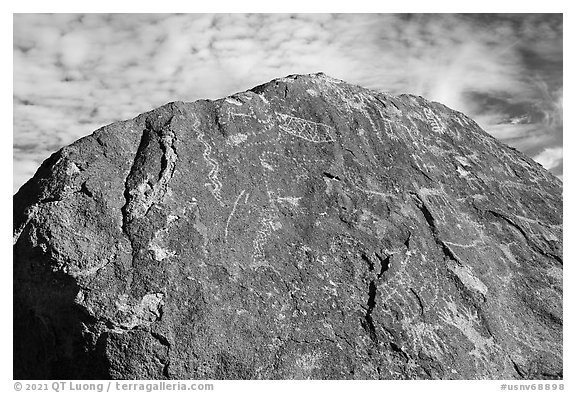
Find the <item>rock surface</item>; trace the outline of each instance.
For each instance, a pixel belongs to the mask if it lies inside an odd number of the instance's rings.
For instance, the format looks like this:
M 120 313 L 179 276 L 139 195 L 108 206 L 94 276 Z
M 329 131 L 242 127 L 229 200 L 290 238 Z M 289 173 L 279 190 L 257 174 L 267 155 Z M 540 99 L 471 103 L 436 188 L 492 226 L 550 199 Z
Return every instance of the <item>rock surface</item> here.
M 416 96 L 379 93 L 317 74 L 282 78 L 218 101 L 174 102 L 128 121 L 108 125 L 52 155 L 14 197 L 14 378 L 231 379 L 535 379 L 562 378 L 562 182 L 521 153 L 498 142 L 463 114 Z

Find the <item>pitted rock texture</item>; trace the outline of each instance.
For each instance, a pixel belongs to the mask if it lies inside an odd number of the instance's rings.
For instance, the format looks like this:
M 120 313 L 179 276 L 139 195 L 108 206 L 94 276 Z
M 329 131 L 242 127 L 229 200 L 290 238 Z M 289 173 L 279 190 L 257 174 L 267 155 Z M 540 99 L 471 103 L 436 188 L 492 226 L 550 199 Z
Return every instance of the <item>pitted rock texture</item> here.
M 217 101 L 175 102 L 125 122 L 109 125 L 52 155 L 14 197 L 14 378 L 231 379 L 531 379 L 562 378 L 562 186 L 559 180 L 521 153 L 498 142 L 463 114 L 413 95 L 390 96 L 317 74 L 290 76 Z

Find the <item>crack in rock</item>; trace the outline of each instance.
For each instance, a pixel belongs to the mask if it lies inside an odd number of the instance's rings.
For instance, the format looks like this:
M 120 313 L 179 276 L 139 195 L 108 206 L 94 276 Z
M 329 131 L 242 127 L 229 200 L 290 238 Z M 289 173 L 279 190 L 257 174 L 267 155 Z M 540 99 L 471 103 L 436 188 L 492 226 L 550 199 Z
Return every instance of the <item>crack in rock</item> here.
M 129 240 L 132 248 L 132 258 L 133 264 L 141 248 L 138 244 L 138 240 L 132 229 L 132 224 L 136 221 L 147 215 L 153 206 L 162 204 L 169 191 L 168 185 L 174 174 L 177 160 L 177 156 L 175 148 L 176 136 L 172 128 L 173 114 L 161 127 L 155 126 L 150 118 L 146 119 L 145 128 L 142 133 L 141 139 L 129 173 L 125 181 L 125 188 L 124 192 L 125 204 L 122 209 L 122 230 Z M 160 159 L 160 169 L 157 181 L 152 180 L 149 173 L 145 173 L 146 163 L 152 153 L 153 144 L 158 144 L 162 153 Z M 167 255 L 161 254 L 160 257 L 168 257 L 169 251 Z

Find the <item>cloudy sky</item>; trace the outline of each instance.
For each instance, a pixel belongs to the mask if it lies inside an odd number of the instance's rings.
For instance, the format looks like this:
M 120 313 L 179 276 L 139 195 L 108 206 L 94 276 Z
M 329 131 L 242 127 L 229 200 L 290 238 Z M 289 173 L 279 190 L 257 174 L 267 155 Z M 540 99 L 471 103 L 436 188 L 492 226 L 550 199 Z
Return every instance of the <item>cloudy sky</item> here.
M 494 136 L 528 154 L 559 177 L 563 174 L 562 112 L 563 108 L 563 17 L 557 14 L 484 15 L 428 14 L 300 14 L 191 14 L 177 15 L 155 14 L 124 14 L 52 15 L 16 14 L 13 19 L 14 111 L 13 153 L 14 167 L 14 193 L 51 153 L 106 124 L 132 117 L 171 101 L 222 97 L 289 74 L 319 72 L 366 87 L 393 93 L 413 93 L 445 104 L 469 115 Z

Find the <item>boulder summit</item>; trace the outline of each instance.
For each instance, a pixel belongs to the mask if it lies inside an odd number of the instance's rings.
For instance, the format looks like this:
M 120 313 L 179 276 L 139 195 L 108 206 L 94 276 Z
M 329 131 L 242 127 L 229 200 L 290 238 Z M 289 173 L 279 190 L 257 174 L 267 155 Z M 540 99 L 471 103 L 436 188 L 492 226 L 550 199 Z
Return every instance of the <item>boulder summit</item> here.
M 288 76 L 222 99 L 171 103 L 130 120 L 108 125 L 51 155 L 14 197 L 14 379 L 562 379 L 562 183 L 524 154 L 497 141 L 464 114 L 413 95 L 391 96 L 316 74 Z

